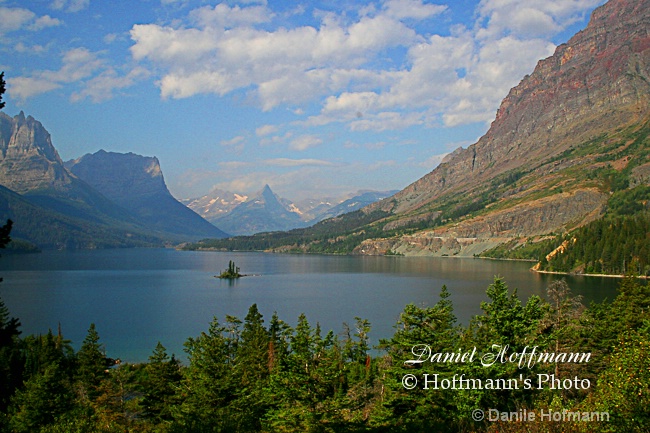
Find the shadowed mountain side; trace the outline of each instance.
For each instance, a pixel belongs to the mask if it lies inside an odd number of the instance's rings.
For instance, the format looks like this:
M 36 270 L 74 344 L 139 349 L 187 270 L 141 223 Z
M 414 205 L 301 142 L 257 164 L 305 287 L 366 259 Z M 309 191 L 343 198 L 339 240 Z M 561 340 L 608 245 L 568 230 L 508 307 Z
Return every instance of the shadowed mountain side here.
M 175 199 L 168 190 L 157 158 L 140 156 L 132 153 L 124 154 L 101 150 L 93 154 L 88 154 L 76 160 L 66 162 L 66 167 L 75 175 L 86 182 L 116 204 L 132 213 L 142 222 L 152 229 L 193 238 L 222 237 L 227 235 Z

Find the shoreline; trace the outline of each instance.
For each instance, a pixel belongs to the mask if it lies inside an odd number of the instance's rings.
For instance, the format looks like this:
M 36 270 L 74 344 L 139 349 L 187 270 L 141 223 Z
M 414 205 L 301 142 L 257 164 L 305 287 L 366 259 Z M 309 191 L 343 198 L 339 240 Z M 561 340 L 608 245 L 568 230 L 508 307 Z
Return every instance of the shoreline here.
M 559 275 L 578 276 L 600 277 L 615 278 L 621 278 L 621 279 L 626 277 L 626 275 L 614 274 L 591 274 L 566 272 L 548 271 L 536 270 L 532 268 L 529 270 L 536 273 L 545 274 Z M 646 276 L 634 276 L 634 278 L 640 279 L 644 279 L 646 280 L 650 278 L 650 277 Z

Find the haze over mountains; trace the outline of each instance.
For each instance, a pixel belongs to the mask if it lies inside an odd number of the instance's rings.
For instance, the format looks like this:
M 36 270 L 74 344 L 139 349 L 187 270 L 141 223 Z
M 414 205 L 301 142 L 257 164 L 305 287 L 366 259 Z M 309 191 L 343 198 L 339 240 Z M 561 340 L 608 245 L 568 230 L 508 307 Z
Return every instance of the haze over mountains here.
M 210 222 L 233 235 L 249 235 L 262 232 L 283 231 L 310 226 L 322 220 L 357 210 L 367 205 L 387 197 L 398 191 L 379 192 L 375 191 L 360 191 L 342 198 L 309 199 L 296 203 L 279 196 L 272 191 L 269 185 L 265 185 L 263 189 L 251 197 L 241 194 L 232 193 L 217 189 L 212 190 L 208 195 L 196 199 L 182 200 L 183 203 Z

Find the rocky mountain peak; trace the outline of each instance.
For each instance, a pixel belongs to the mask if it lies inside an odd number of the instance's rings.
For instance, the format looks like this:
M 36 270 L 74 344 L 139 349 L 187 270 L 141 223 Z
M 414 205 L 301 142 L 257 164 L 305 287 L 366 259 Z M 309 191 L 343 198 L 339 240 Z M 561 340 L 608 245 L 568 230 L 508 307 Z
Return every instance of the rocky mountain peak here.
M 93 154 L 87 154 L 75 160 L 66 162 L 66 166 L 73 174 L 82 179 L 110 199 L 119 203 L 125 196 L 134 197 L 148 196 L 160 194 L 169 195 L 163 176 L 158 159 L 154 157 L 147 157 L 130 153 L 117 153 L 100 150 Z
M 13 119 L 0 111 L 0 148 L 2 160 L 0 162 L 0 184 L 14 191 L 22 194 L 38 190 L 49 189 L 59 189 L 71 183 L 71 178 L 63 166 L 63 162 L 52 143 L 50 135 L 43 125 L 31 116 L 26 116 L 22 111 L 17 115 Z
M 566 43 L 558 46 L 553 56 L 539 61 L 534 71 L 513 88 L 502 102 L 488 132 L 476 143 L 465 149 L 458 149 L 433 171 L 396 195 L 395 200 L 375 205 L 370 210 L 377 208 L 396 213 L 412 212 L 447 193 L 465 191 L 500 174 L 549 159 L 578 144 L 611 130 L 640 122 L 650 117 L 650 0 L 611 0 L 594 11 L 587 28 L 577 34 Z

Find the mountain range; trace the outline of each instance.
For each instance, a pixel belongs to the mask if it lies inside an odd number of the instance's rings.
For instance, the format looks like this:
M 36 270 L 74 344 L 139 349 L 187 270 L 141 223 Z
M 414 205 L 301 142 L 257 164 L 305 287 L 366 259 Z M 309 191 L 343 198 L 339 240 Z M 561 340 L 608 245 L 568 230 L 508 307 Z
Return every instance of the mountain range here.
M 267 235 L 243 239 L 239 242 L 203 242 L 202 247 L 235 248 L 242 246 L 280 251 L 310 251 L 375 255 L 388 254 L 450 256 L 476 256 L 503 245 L 515 248 L 574 230 L 607 216 L 611 198 L 620 193 L 631 194 L 642 208 L 648 208 L 643 194 L 632 194 L 634 189 L 648 184 L 650 166 L 650 0 L 611 0 L 593 12 L 588 26 L 556 49 L 551 57 L 539 61 L 533 72 L 522 79 L 503 100 L 487 133 L 471 146 L 455 150 L 434 170 L 396 194 L 355 212 L 324 221 L 307 229 L 301 229 L 273 237 Z
M 180 201 L 210 222 L 233 235 L 248 235 L 264 232 L 283 231 L 310 226 L 322 220 L 357 210 L 363 207 L 396 193 L 398 191 L 360 191 L 354 194 L 350 194 L 342 198 L 306 199 L 298 203 L 282 198 L 273 192 L 268 184 L 263 189 L 251 197 L 241 194 L 228 192 L 218 189 L 214 189 L 208 194 L 199 198 Z
M 268 185 L 256 195 L 251 197 L 215 190 L 209 195 L 182 203 L 172 196 L 166 185 L 158 159 L 129 153 L 118 153 L 101 150 L 64 163 L 52 143 L 51 136 L 39 121 L 21 112 L 13 118 L 0 111 L 0 220 L 11 219 L 15 222 L 12 233 L 13 239 L 42 248 L 85 248 L 155 246 L 214 238 L 306 227 L 320 219 L 365 205 L 391 193 L 367 193 L 346 204 L 310 200 L 318 205 L 319 214 L 314 214 L 308 205 L 304 213 L 293 203 L 276 195 Z

